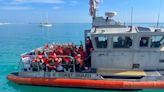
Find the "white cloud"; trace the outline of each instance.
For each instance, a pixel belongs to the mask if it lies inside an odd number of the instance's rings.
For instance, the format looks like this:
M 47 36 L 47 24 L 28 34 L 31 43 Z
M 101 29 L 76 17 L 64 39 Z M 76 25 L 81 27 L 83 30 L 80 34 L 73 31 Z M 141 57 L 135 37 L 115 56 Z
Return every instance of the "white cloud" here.
M 0 7 L 0 9 L 7 10 L 31 10 L 32 8 L 31 7 L 19 6 L 2 6 L 4 7 Z
M 56 6 L 54 6 L 53 9 L 57 10 L 61 8 L 62 7 Z
M 55 4 L 59 4 L 66 3 L 62 0 L 14 0 L 13 3 L 14 4 L 27 3 L 42 3 Z
M 71 1 L 69 5 L 72 6 L 76 5 L 78 2 L 76 0 L 72 0 L 74 1 Z

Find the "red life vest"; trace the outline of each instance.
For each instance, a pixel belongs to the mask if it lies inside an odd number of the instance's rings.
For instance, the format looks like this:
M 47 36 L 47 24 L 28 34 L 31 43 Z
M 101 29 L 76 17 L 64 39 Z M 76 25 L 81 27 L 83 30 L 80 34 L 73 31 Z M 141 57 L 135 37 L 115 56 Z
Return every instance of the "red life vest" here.
M 59 59 L 60 58 L 55 58 L 56 65 L 58 66 L 60 62 Z
M 53 56 L 51 57 L 56 58 L 57 57 L 56 53 L 53 53 Z
M 69 50 L 65 50 L 65 54 L 68 55 L 70 55 L 70 51 Z
M 51 65 L 49 64 L 50 60 L 50 58 L 48 58 L 47 62 L 48 60 L 47 65 L 47 67 L 50 69 L 56 69 L 56 65 Z
M 45 65 L 49 63 L 47 62 L 50 61 L 46 58 L 42 58 L 43 62 Z
M 86 58 L 85 57 L 85 52 L 83 51 L 79 51 L 79 55 L 80 54 L 82 59 Z
M 56 53 L 50 53 L 49 58 L 55 59 L 57 57 Z
M 60 48 L 57 50 L 57 54 L 61 55 L 62 53 L 63 55 L 63 50 Z
M 43 56 L 39 54 L 39 55 L 36 56 L 40 59 L 44 58 L 43 57 Z
M 77 60 L 78 58 L 78 56 L 75 56 L 74 59 Z
M 70 60 L 68 58 L 64 57 L 63 56 L 63 61 L 67 62 L 65 63 L 70 63 Z
M 33 57 L 32 62 L 37 62 L 36 58 L 34 58 Z
M 80 57 L 76 56 L 74 58 L 80 65 L 80 67 L 83 67 L 83 61 Z
M 83 60 L 80 58 L 78 58 L 77 60 L 79 63 L 81 68 L 82 66 L 83 68 Z

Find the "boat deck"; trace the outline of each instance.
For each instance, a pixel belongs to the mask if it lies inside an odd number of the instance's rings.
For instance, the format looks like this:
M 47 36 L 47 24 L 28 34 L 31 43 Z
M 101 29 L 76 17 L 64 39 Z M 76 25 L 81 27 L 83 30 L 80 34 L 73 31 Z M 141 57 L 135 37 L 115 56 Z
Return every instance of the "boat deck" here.
M 122 70 L 106 69 L 97 69 L 96 72 L 101 75 L 102 75 L 105 80 L 109 80 L 120 81 L 132 81 L 136 82 L 149 81 L 164 81 L 164 70 L 155 71 L 154 69 L 154 71 L 138 70 Z
M 106 69 L 97 69 L 97 74 L 99 74 L 103 76 L 124 76 L 135 77 L 139 77 L 154 76 L 161 76 L 161 73 L 158 71 L 151 71 L 137 70 L 120 70 Z

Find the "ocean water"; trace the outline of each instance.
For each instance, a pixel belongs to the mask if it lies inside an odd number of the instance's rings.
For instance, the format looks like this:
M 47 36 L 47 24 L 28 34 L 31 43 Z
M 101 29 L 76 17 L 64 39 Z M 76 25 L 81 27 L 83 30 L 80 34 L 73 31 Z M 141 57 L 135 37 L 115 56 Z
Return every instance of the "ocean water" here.
M 27 52 L 37 47 L 39 47 L 45 44 L 46 43 L 54 43 L 52 42 L 59 43 L 68 43 L 72 42 L 78 45 L 80 44 L 80 40 L 84 42 L 84 35 L 83 31 L 86 29 L 90 29 L 91 25 L 92 24 L 86 23 L 67 23 L 63 24 L 56 24 L 51 28 L 42 28 L 38 26 L 40 25 L 34 24 L 12 24 L 8 25 L 0 26 L 0 92 L 37 92 L 35 91 L 42 92 L 117 92 L 119 91 L 105 90 L 98 90 L 86 89 L 66 88 L 50 87 L 30 86 L 22 85 L 18 85 L 7 80 L 6 78 L 7 74 L 18 70 L 18 66 L 19 58 L 21 53 Z M 164 90 L 155 90 L 151 89 L 153 90 L 141 90 L 136 92 L 164 92 Z M 143 23 L 145 24 L 134 24 L 136 25 L 153 26 L 156 24 L 151 23 L 147 24 Z

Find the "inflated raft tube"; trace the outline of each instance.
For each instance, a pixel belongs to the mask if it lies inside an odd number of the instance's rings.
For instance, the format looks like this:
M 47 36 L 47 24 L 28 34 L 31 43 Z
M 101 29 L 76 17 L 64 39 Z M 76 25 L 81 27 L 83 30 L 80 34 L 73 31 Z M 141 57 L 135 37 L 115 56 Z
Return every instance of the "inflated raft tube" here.
M 164 81 L 154 81 L 148 82 L 150 81 L 142 82 L 136 82 L 122 81 L 118 80 L 120 81 L 106 80 L 92 80 L 76 79 L 72 79 L 56 78 L 57 79 L 49 78 L 21 78 L 11 74 L 7 76 L 7 79 L 15 83 L 19 84 L 30 85 L 45 86 L 49 86 L 66 87 L 83 88 L 87 88 L 104 89 L 163 89 L 164 87 Z

